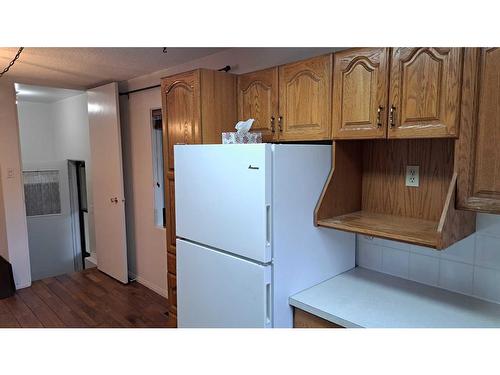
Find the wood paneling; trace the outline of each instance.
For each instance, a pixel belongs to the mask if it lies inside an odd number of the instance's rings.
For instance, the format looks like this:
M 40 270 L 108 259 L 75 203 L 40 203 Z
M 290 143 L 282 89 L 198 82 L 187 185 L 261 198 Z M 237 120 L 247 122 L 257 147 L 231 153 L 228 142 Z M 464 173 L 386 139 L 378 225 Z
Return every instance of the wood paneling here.
M 390 138 L 458 137 L 461 92 L 462 82 L 462 69 L 463 49 L 459 48 L 393 48 L 390 71 L 389 122 L 388 134 Z
M 18 291 L 15 296 L 0 301 L 0 327 L 94 328 L 166 328 L 174 326 L 165 314 L 168 310 L 167 300 L 154 292 L 135 282 L 124 285 L 93 268 L 80 272 L 34 282 L 32 286 Z
M 162 83 L 163 103 L 163 116 L 165 127 L 167 133 L 166 142 L 168 155 L 167 164 L 169 170 L 173 172 L 174 166 L 174 145 L 179 144 L 192 144 L 201 143 L 200 118 L 200 92 L 199 71 L 194 71 L 173 77 L 165 78 Z
M 478 126 L 476 136 L 476 158 L 473 191 L 475 196 L 483 197 L 493 199 L 500 199 L 500 84 L 500 48 L 492 48 L 483 50 L 480 65 L 480 84 L 478 122 Z
M 176 254 L 171 254 L 173 253 L 169 252 L 167 254 L 167 268 L 168 272 L 174 275 L 176 275 Z
M 457 173 L 454 174 L 450 183 L 443 210 L 438 226 L 438 238 L 437 249 L 443 249 L 473 233 L 476 229 L 476 213 L 455 209 L 456 197 Z
M 443 206 L 448 190 L 453 171 L 454 140 L 448 139 L 416 139 L 414 140 L 378 140 L 364 142 L 363 155 L 363 192 L 362 209 L 368 211 L 377 213 L 402 216 L 428 220 L 438 221 L 441 216 Z M 413 165 L 419 166 L 420 181 L 419 188 L 405 186 L 406 166 Z
M 245 74 L 238 76 L 238 119 L 243 121 L 254 117 L 255 121 L 252 127 L 253 131 L 262 132 L 263 142 L 278 141 L 277 123 L 278 113 L 278 67 Z
M 279 106 L 278 129 L 280 133 L 279 137 L 280 141 L 309 140 L 324 140 L 331 139 L 331 112 L 332 76 L 332 55 L 325 55 L 279 67 Z
M 222 141 L 222 132 L 227 132 L 234 131 L 234 127 L 236 123 L 237 115 L 236 76 L 223 72 L 202 69 L 200 70 L 201 90 L 201 96 L 200 100 L 201 106 L 201 116 L 202 122 L 201 126 L 202 138 L 200 143 L 207 144 L 220 144 Z
M 177 306 L 177 290 L 176 277 L 174 274 L 168 273 L 167 277 L 168 279 L 168 287 L 169 303 L 173 306 Z
M 344 327 L 328 321 L 297 308 L 294 308 L 294 328 L 344 328 Z
M 167 226 L 171 229 L 168 232 L 168 244 L 172 247 L 176 247 L 176 230 L 175 232 L 176 227 L 175 206 L 175 180 L 169 178 L 167 185 L 168 196 L 169 218 Z
M 315 225 L 318 225 L 318 220 L 326 219 L 356 211 L 361 210 L 362 194 L 362 178 L 363 174 L 362 157 L 362 143 L 354 141 L 338 141 L 333 143 L 332 152 L 332 168 L 315 209 L 314 216 Z
M 460 208 L 483 212 L 500 213 L 500 149 L 499 145 L 500 137 L 500 48 L 482 48 L 480 49 L 466 49 L 464 64 L 464 83 L 462 95 L 461 134 L 457 145 L 458 185 L 458 204 Z
M 333 85 L 332 126 L 334 139 L 386 138 L 387 125 L 387 112 L 389 53 L 389 48 L 362 48 L 338 52 L 334 54 Z

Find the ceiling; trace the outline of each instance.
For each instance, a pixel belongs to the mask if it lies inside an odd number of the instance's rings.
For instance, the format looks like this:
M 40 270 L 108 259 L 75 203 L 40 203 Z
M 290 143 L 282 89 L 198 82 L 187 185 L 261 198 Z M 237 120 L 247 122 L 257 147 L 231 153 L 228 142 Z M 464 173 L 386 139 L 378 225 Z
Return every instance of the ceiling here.
M 55 88 L 43 86 L 37 86 L 21 84 L 16 84 L 15 87 L 17 100 L 27 102 L 35 102 L 50 103 L 59 101 L 67 98 L 85 93 L 85 91 L 65 89 Z
M 163 48 L 32 48 L 26 47 L 22 53 L 20 58 L 7 74 L 9 78 L 22 83 L 74 89 L 89 89 L 113 81 L 122 81 L 167 68 L 219 52 L 227 48 L 167 48 L 167 53 L 163 53 Z M 19 48 L 0 48 L 0 68 L 5 67 L 15 55 Z

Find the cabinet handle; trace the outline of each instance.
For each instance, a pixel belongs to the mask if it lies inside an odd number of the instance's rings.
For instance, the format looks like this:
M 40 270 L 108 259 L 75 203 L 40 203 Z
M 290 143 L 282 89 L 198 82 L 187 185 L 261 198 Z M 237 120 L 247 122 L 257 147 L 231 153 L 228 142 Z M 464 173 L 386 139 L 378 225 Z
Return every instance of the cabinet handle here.
M 278 127 L 280 132 L 282 132 L 282 121 L 283 117 L 281 116 L 279 116 L 278 119 Z
M 271 129 L 272 133 L 275 133 L 275 117 L 273 116 L 271 116 Z
M 381 116 L 381 112 L 382 112 L 384 108 L 383 106 L 379 106 L 377 110 L 377 127 L 382 127 Z
M 390 109 L 389 118 L 390 126 L 391 128 L 395 127 L 395 116 L 396 108 L 393 104 Z

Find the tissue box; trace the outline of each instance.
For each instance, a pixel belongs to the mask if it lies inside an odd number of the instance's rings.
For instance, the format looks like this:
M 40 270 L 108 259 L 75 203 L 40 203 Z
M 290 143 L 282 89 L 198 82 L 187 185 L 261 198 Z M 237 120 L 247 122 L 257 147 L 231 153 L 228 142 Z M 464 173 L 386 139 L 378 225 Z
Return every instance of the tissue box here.
M 243 144 L 258 143 L 262 143 L 262 132 L 255 132 L 249 133 L 251 132 L 240 134 L 236 132 L 222 132 L 222 144 Z

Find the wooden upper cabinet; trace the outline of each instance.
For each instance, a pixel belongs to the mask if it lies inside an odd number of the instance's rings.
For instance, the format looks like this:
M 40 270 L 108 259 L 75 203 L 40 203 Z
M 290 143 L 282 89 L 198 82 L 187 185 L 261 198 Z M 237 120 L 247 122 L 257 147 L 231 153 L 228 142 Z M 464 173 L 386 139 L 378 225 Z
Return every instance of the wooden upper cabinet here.
M 481 78 L 480 76 L 481 87 L 479 95 L 479 104 L 476 155 L 476 164 L 473 190 L 475 195 L 500 201 L 500 48 L 491 48 L 482 50 L 480 65 Z
M 462 81 L 462 67 L 463 49 L 459 48 L 394 48 L 392 52 L 390 75 L 388 133 L 389 138 L 457 137 L 458 135 Z
M 199 75 L 198 71 L 188 72 L 188 73 L 165 78 L 162 82 L 163 104 L 163 115 L 165 127 L 167 134 L 166 140 L 168 156 L 168 167 L 169 171 L 173 171 L 174 167 L 174 156 L 173 149 L 175 144 L 192 144 L 201 143 L 200 122 L 200 104 Z
M 272 68 L 238 76 L 238 116 L 239 120 L 255 119 L 252 128 L 253 131 L 262 132 L 263 142 L 270 142 L 278 139 L 276 131 L 277 127 L 278 109 L 278 68 Z
M 279 114 L 277 128 L 279 132 L 279 140 L 284 141 L 307 140 L 324 140 L 331 139 L 331 123 L 332 55 L 325 55 L 279 67 Z
M 333 88 L 332 125 L 334 139 L 386 138 L 387 115 L 388 75 L 389 48 L 364 48 L 339 52 L 334 55 L 333 79 L 334 83 Z
M 458 199 L 458 207 L 483 212 L 500 214 L 500 48 L 475 48 L 466 50 L 464 65 L 464 90 L 462 94 L 463 108 L 459 144 L 456 159 L 459 164 Z

